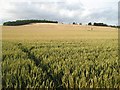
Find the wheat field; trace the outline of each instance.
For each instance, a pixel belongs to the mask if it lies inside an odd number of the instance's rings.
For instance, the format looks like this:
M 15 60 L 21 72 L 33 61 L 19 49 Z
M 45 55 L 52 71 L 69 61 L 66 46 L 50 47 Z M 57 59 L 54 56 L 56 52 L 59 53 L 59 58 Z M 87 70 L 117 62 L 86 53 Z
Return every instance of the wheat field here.
M 118 30 L 116 28 L 104 27 L 88 26 L 72 25 L 65 24 L 67 25 L 61 24 L 31 24 L 33 25 L 17 26 L 13 26 L 11 27 L 7 26 L 3 26 L 2 28 L 2 32 L 3 40 L 72 40 L 89 39 L 117 39 L 118 37 Z M 92 27 L 92 31 L 91 29 Z
M 120 75 L 119 77 L 120 72 L 119 68 L 120 66 L 118 58 L 118 30 L 115 28 L 106 27 L 86 26 L 62 24 L 29 24 L 31 25 L 17 26 L 2 26 L 2 88 L 35 88 L 39 89 L 46 88 L 50 89 L 57 88 L 63 89 L 74 88 L 110 88 L 120 88 Z

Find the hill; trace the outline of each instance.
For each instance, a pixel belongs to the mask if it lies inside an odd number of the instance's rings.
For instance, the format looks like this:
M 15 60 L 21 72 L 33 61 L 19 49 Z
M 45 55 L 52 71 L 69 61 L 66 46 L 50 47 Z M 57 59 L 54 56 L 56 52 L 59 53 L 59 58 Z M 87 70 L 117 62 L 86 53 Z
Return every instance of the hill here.
M 44 20 L 17 20 L 15 21 L 11 21 L 5 22 L 4 21 L 3 26 L 16 26 L 29 24 L 34 23 L 59 23 L 56 21 Z
M 37 24 L 32 24 L 20 26 L 4 26 L 2 27 L 3 31 L 3 41 L 4 39 L 7 40 L 72 40 L 89 39 L 117 39 L 118 37 L 118 30 L 116 28 L 95 26 L 90 26 L 76 25 L 62 24 L 48 23 L 50 24 L 46 23 L 35 23 Z

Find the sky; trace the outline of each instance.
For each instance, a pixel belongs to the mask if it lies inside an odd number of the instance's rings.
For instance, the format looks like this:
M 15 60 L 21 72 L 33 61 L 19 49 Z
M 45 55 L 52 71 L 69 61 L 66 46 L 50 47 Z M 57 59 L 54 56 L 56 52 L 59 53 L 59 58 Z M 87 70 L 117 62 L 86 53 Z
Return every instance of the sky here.
M 2 23 L 6 21 L 16 20 L 23 19 L 41 19 L 54 20 L 60 22 L 66 23 L 70 23 L 74 22 L 86 24 L 89 22 L 93 22 L 92 23 L 96 22 L 100 22 L 105 23 L 111 25 L 117 25 L 118 23 L 118 4 L 119 0 L 0 0 L 0 23 Z

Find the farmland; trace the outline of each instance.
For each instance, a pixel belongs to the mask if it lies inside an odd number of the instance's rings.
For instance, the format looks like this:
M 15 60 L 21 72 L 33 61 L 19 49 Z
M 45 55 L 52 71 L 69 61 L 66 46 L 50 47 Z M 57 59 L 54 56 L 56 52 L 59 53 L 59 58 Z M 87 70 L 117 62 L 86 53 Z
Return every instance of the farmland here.
M 2 50 L 2 84 L 4 88 L 12 88 L 10 87 L 19 88 L 74 88 L 118 88 L 120 87 L 120 83 L 119 68 L 120 67 L 118 57 L 118 31 L 116 28 L 104 27 L 88 26 L 57 24 L 30 24 L 32 25 L 16 26 L 3 26 L 2 29 L 2 39 L 3 37 L 2 45 L 3 43 Z
M 26 41 L 30 40 L 34 40 L 34 41 L 36 40 L 43 41 L 50 40 L 48 41 L 53 40 L 71 40 L 69 41 L 73 40 L 90 39 L 117 39 L 118 35 L 118 33 L 116 32 L 118 32 L 116 28 L 104 27 L 88 26 L 73 25 L 52 24 L 34 24 L 32 25 L 16 26 L 5 26 L 1 27 L 3 28 L 3 39 L 6 40 L 25 40 L 23 41 L 28 40 Z M 90 29 L 93 28 L 93 30 Z

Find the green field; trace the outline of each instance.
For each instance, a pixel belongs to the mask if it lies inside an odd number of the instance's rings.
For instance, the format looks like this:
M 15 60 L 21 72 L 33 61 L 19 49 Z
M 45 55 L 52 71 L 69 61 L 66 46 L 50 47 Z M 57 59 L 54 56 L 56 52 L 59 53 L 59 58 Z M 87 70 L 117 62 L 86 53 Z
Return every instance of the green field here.
M 49 25 L 43 24 L 38 25 L 36 24 L 34 25 L 19 26 L 7 27 L 3 27 L 3 33 L 2 60 L 2 83 L 3 87 L 8 88 L 12 88 L 10 87 L 17 88 L 72 88 L 119 88 L 120 86 L 120 79 L 119 72 L 120 72 L 119 68 L 120 66 L 118 58 L 118 30 L 114 28 L 100 27 L 96 27 L 92 26 L 93 30 L 91 30 L 91 27 L 87 26 L 81 26 L 75 25 L 77 26 L 69 25 Z

